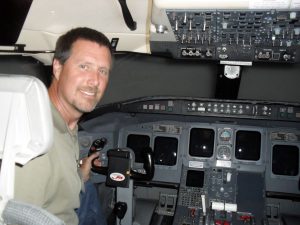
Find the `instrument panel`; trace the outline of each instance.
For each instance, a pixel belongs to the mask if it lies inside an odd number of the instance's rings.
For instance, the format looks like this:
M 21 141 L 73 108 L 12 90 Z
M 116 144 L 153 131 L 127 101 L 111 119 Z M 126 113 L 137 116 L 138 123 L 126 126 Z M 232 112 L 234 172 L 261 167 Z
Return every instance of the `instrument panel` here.
M 129 148 L 134 154 L 134 166 L 137 170 L 142 169 L 142 152 L 145 147 L 149 147 L 153 150 L 155 166 L 155 174 L 152 182 L 159 182 L 179 184 L 183 167 L 194 169 L 219 168 L 229 168 L 241 171 L 266 173 L 266 184 L 271 191 L 282 191 L 291 193 L 300 194 L 300 189 L 298 188 L 299 170 L 300 129 L 298 121 L 298 106 L 289 106 L 277 104 L 241 103 L 249 106 L 253 115 L 243 114 L 231 114 L 227 117 L 223 117 L 223 113 L 211 112 L 206 108 L 205 112 L 192 110 L 188 110 L 190 105 L 194 102 L 198 105 L 202 103 L 207 107 L 211 105 L 216 108 L 225 105 L 240 107 L 238 103 L 233 101 L 215 102 L 174 100 L 152 100 L 126 102 L 114 108 L 110 105 L 110 112 L 104 114 L 100 117 L 95 117 L 81 123 L 82 129 L 79 136 L 82 157 L 87 153 L 89 144 L 95 139 L 105 137 L 108 141 L 101 155 L 104 166 L 107 162 L 106 150 L 112 148 Z M 283 108 L 290 108 L 288 116 L 284 117 L 280 114 Z M 293 188 L 280 185 L 282 181 L 291 184 Z M 259 109 L 265 107 L 269 113 L 261 114 Z M 100 179 L 101 175 L 95 175 L 95 180 Z M 102 114 L 100 108 L 98 113 Z
M 126 103 L 122 105 L 122 110 L 131 112 L 148 113 L 173 114 L 196 116 L 201 116 L 233 118 L 241 118 L 258 119 L 267 120 L 300 121 L 300 107 L 298 104 L 278 103 L 272 103 L 259 101 L 225 100 L 194 99 L 174 99 L 158 98 L 154 100 L 148 99 L 130 102 L 129 104 Z
M 135 153 L 135 162 L 138 163 L 143 160 L 140 158 L 143 148 L 150 147 L 153 149 L 156 168 L 160 171 L 153 179 L 161 182 L 170 179 L 163 175 L 164 171 L 171 169 L 175 170 L 174 176 L 169 176 L 172 181 L 178 182 L 181 166 L 182 165 L 192 168 L 219 167 L 238 168 L 241 170 L 253 167 L 252 170 L 257 170 L 263 166 L 262 162 L 265 161 L 264 148 L 266 141 L 266 130 L 259 127 L 232 125 L 201 123 L 185 123 L 174 121 L 161 121 L 157 123 L 146 123 L 127 127 L 121 129 L 121 136 L 119 144 L 132 149 Z
M 240 115 L 223 117 L 216 113 L 212 114 L 191 114 L 181 109 L 187 109 L 187 102 L 180 100 L 165 101 L 152 99 L 148 101 L 135 101 L 119 104 L 115 107 L 110 105 L 109 108 L 98 109 L 98 115 L 82 122 L 79 140 L 81 158 L 86 155 L 90 144 L 97 138 L 103 138 L 107 139 L 107 144 L 100 154 L 101 161 L 105 167 L 108 161 L 106 153 L 111 148 L 124 148 L 131 151 L 131 166 L 134 170 L 143 173 L 143 152 L 150 147 L 153 151 L 155 170 L 153 180 L 134 183 L 136 188 L 141 187 L 161 188 L 173 190 L 160 193 L 159 196 L 166 196 L 173 201 L 169 208 L 158 206 L 157 213 L 173 217 L 173 225 L 194 224 L 205 224 L 209 221 L 226 221 L 239 225 L 251 221 L 261 221 L 265 218 L 274 219 L 278 218 L 279 213 L 297 213 L 297 206 L 294 211 L 287 205 L 283 207 L 281 201 L 294 201 L 299 198 L 300 194 L 299 182 L 300 178 L 300 125 L 295 119 L 287 120 L 277 115 L 271 114 L 265 117 Z M 93 173 L 92 180 L 96 183 L 105 182 L 105 176 Z M 272 112 L 279 108 L 287 106 L 278 104 L 268 105 Z M 234 101 L 210 103 L 218 106 L 223 104 L 238 105 Z M 260 105 L 254 102 L 251 108 L 256 112 Z M 164 202 L 163 197 L 159 197 L 159 202 Z M 250 203 L 249 199 L 256 199 Z

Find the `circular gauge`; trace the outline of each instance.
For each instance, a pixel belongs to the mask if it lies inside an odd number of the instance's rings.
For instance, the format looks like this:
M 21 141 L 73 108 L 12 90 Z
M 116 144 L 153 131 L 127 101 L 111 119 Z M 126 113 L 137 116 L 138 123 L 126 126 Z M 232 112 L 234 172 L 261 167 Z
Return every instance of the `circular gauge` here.
M 228 160 L 232 159 L 231 158 L 231 147 L 226 145 L 222 145 L 218 147 L 217 154 L 217 159 Z
M 231 139 L 232 134 L 230 130 L 228 129 L 224 129 L 219 133 L 219 137 L 220 141 L 225 142 L 229 142 Z

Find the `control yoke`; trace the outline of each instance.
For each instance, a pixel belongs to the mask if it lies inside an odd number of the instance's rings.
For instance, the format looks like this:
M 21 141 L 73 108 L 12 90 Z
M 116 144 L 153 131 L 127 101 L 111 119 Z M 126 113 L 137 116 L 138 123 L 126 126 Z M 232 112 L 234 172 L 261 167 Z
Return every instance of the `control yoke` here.
M 96 173 L 106 175 L 106 184 L 110 186 L 121 187 L 128 187 L 128 182 L 130 178 L 137 180 L 151 180 L 154 175 L 154 162 L 152 149 L 149 147 L 143 149 L 143 155 L 142 153 L 143 161 L 143 167 L 145 172 L 138 172 L 131 168 L 130 159 L 130 152 L 125 148 L 121 148 L 111 149 L 107 151 L 108 161 L 108 167 L 97 166 L 95 163 L 96 158 L 92 162 L 92 166 L 91 170 Z M 103 149 L 107 142 L 105 138 L 97 139 L 92 143 L 88 155 L 90 155 Z
M 100 138 L 102 139 L 97 139 L 93 141 L 92 145 L 91 145 L 89 150 L 88 155 L 89 156 L 93 154 L 102 150 L 107 143 L 107 139 L 105 138 Z M 105 175 L 107 174 L 107 167 L 100 167 L 96 165 L 95 164 L 95 160 L 97 160 L 97 158 L 92 161 L 92 167 L 91 169 L 93 172 Z

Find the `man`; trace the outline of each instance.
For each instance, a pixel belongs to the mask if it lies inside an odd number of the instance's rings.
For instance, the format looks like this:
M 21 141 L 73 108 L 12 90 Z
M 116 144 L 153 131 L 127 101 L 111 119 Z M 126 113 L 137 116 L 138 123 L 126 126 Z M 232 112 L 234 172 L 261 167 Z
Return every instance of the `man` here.
M 79 149 L 77 135 L 77 124 L 82 114 L 92 111 L 103 95 L 107 85 L 112 62 L 112 54 L 109 40 L 100 32 L 87 28 L 77 28 L 71 30 L 59 38 L 57 42 L 53 62 L 53 79 L 48 91 L 51 102 L 52 113 L 54 125 L 54 143 L 52 149 L 46 154 L 36 158 L 31 161 L 25 166 L 16 168 L 15 199 L 34 204 L 40 206 L 60 218 L 68 225 L 74 225 L 78 224 L 78 218 L 75 211 L 80 205 L 79 194 L 83 187 L 83 183 L 89 179 L 91 165 L 91 161 L 99 155 L 94 154 L 84 160 L 79 170 Z

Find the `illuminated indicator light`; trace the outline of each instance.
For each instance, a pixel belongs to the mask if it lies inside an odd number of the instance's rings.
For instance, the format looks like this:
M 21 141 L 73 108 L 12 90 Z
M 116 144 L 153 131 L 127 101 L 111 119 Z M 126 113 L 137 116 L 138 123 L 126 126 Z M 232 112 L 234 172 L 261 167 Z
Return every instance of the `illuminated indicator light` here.
M 198 111 L 203 112 L 205 112 L 205 107 L 198 107 Z

